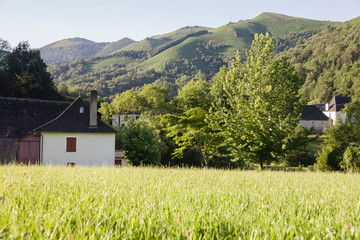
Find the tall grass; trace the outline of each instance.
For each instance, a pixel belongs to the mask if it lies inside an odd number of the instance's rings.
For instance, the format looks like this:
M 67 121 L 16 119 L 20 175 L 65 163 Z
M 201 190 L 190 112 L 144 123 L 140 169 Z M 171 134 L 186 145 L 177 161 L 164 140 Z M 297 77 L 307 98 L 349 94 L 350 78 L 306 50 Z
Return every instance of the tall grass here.
M 313 237 L 317 239 L 360 238 L 360 176 L 336 173 L 270 172 L 186 169 L 132 168 L 40 167 L 2 166 L 0 170 L 0 239 L 165 239 L 265 239 L 308 239 Z

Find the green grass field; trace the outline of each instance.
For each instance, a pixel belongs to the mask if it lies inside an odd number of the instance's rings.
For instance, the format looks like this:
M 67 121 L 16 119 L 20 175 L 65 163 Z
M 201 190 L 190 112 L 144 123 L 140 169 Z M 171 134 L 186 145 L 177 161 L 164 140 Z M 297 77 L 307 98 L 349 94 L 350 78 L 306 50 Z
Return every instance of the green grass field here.
M 128 168 L 47 167 L 1 166 L 0 171 L 0 239 L 188 239 L 312 239 L 360 238 L 360 175 L 333 173 L 295 172 L 259 172 L 253 171 L 194 169 Z

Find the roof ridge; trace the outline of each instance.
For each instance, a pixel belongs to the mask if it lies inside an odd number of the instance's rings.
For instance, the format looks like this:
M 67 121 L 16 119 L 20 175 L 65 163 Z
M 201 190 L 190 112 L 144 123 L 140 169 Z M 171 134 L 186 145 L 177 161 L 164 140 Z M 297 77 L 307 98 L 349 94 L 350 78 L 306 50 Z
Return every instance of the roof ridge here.
M 49 100 L 38 99 L 24 98 L 8 97 L 6 97 L 0 96 L 0 99 L 17 100 L 22 101 L 39 102 L 46 102 L 55 103 L 53 102 L 62 103 L 70 103 L 70 101 L 65 101 Z

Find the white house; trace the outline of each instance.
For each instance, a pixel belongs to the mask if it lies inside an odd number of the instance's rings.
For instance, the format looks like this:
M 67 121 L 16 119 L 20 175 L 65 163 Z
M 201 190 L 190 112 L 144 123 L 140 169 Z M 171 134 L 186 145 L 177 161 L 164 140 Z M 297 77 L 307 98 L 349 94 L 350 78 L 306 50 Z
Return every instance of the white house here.
M 325 115 L 333 120 L 333 124 L 336 124 L 340 119 L 343 121 L 345 120 L 346 114 L 347 113 L 341 113 L 341 111 L 345 106 L 346 104 L 351 102 L 351 98 L 349 97 L 334 96 L 330 101 L 324 104 L 321 110 Z
M 17 163 L 31 164 L 74 165 L 103 166 L 113 166 L 115 162 L 115 135 L 116 131 L 101 121 L 97 113 L 97 93 L 94 89 L 91 93 L 90 107 L 88 107 L 80 97 L 76 98 L 72 103 L 38 100 L 16 99 L 5 99 L 6 104 L 0 104 L 0 112 L 8 113 L 10 117 L 3 121 L 0 124 L 10 130 L 6 132 L 0 132 L 0 144 L 9 145 L 5 152 L 0 155 L 2 163 L 8 161 L 9 156 L 17 156 Z M 11 109 L 11 105 L 19 107 L 15 109 Z
M 80 97 L 73 102 L 56 118 L 34 130 L 34 134 L 40 134 L 40 163 L 44 164 L 61 165 L 88 165 L 107 166 L 114 165 L 115 157 L 115 131 L 100 120 L 97 115 L 97 93 L 94 89 L 91 93 L 90 105 L 89 109 Z

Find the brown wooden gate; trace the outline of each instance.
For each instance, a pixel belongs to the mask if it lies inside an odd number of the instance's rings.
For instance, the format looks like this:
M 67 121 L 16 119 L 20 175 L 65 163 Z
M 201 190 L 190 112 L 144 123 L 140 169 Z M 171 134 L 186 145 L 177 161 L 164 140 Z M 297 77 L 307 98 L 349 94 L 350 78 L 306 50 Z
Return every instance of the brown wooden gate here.
M 40 135 L 36 135 L 32 134 L 24 137 L 19 140 L 18 161 L 21 164 L 39 164 L 40 162 Z

